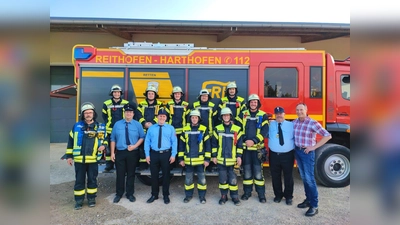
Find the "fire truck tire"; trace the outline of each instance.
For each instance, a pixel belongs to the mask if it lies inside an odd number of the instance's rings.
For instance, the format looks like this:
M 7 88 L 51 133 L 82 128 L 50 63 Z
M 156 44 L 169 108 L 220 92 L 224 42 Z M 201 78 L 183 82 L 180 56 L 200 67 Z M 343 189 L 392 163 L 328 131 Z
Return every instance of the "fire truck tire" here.
M 151 186 L 151 176 L 149 175 L 141 175 L 137 174 L 137 179 L 138 177 L 139 181 L 148 186 Z M 161 173 L 159 176 L 159 185 L 161 186 L 163 183 L 163 176 Z M 173 177 L 173 176 L 171 173 L 170 178 L 171 181 Z
M 315 177 L 317 181 L 325 186 L 330 187 L 344 187 L 350 185 L 350 150 L 346 147 L 340 145 L 334 144 L 326 144 L 316 150 L 315 161 Z

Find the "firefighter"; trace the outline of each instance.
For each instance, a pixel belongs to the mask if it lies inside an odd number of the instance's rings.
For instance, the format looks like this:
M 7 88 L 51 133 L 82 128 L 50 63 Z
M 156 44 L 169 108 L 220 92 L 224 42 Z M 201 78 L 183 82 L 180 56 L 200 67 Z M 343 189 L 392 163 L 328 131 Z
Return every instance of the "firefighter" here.
M 159 98 L 156 87 L 152 85 L 149 85 L 146 89 L 145 93 L 142 94 L 145 96 L 145 100 L 140 102 L 138 106 L 138 110 L 140 114 L 140 118 L 138 120 L 142 125 L 146 134 L 148 128 L 152 125 L 157 123 L 158 121 L 157 117 L 159 109 L 163 106 L 163 102 L 156 100 Z M 144 150 L 144 145 L 143 143 L 140 147 L 140 168 L 144 170 L 147 166 Z
M 244 193 L 241 198 L 243 200 L 247 200 L 251 195 L 254 183 L 255 189 L 258 194 L 259 201 L 262 203 L 266 203 L 265 190 L 265 182 L 263 174 L 263 167 L 262 165 L 265 160 L 266 155 L 265 151 L 264 140 L 268 135 L 269 129 L 268 118 L 265 112 L 260 109 L 261 105 L 259 96 L 255 94 L 251 94 L 248 100 L 247 107 L 248 109 L 242 112 L 238 119 L 242 129 L 243 133 L 243 183 Z
M 183 101 L 184 94 L 180 86 L 175 86 L 173 89 L 171 96 L 172 100 L 167 103 L 166 110 L 168 112 L 169 116 L 169 124 L 171 124 L 175 129 L 177 136 L 178 141 L 182 132 L 183 127 L 186 125 L 186 118 L 189 112 L 188 107 L 189 103 L 185 101 Z
M 221 205 L 225 204 L 228 199 L 227 195 L 229 190 L 232 200 L 237 207 L 241 204 L 239 199 L 238 192 L 237 178 L 234 170 L 235 162 L 239 166 L 241 165 L 242 161 L 241 157 L 243 152 L 242 148 L 243 146 L 241 128 L 233 123 L 233 116 L 231 111 L 228 107 L 221 110 L 221 115 L 223 123 L 217 126 L 216 127 L 213 132 L 212 143 L 212 159 L 214 163 L 218 165 L 219 177 L 219 187 L 221 194 L 221 198 L 218 203 Z
M 179 163 L 182 167 L 186 166 L 185 187 L 185 194 L 184 203 L 188 203 L 193 197 L 194 187 L 193 176 L 195 172 L 198 178 L 198 182 L 197 186 L 198 190 L 200 203 L 205 205 L 206 201 L 205 197 L 207 188 L 205 174 L 205 169 L 209 164 L 211 156 L 211 146 L 209 133 L 206 127 L 200 124 L 201 118 L 201 113 L 197 110 L 192 110 L 190 113 L 190 123 L 184 127 L 179 142 L 180 142 L 178 150 L 178 159 Z
M 226 107 L 230 108 L 233 114 L 233 118 L 237 119 L 236 118 L 242 111 L 246 109 L 245 99 L 244 98 L 237 95 L 238 94 L 238 90 L 237 86 L 235 82 L 229 82 L 226 88 L 226 90 L 225 97 L 221 98 L 218 104 L 219 108 L 218 110 L 218 114 L 220 114 L 221 109 L 225 107 Z
M 75 124 L 69 134 L 69 138 L 66 152 L 67 162 L 71 167 L 73 162 L 74 162 L 76 180 L 75 181 L 74 190 L 75 202 L 76 200 L 75 209 L 78 210 L 82 208 L 86 192 L 87 194 L 88 203 L 89 207 L 94 207 L 96 203 L 95 198 L 96 198 L 97 190 L 98 160 L 101 159 L 103 151 L 105 150 L 108 143 L 106 139 L 106 129 L 105 125 L 96 121 L 97 116 L 94 105 L 89 102 L 84 102 L 81 107 L 81 114 L 80 121 Z M 87 175 L 87 186 L 85 191 L 85 182 Z
M 212 98 L 210 92 L 206 89 L 202 89 L 199 94 L 199 95 L 197 99 L 199 100 L 195 102 L 194 101 L 190 108 L 191 110 L 195 109 L 199 110 L 202 119 L 200 123 L 205 126 L 206 126 L 210 134 L 213 130 L 215 123 L 216 120 L 218 120 L 217 115 L 217 105 L 216 105 L 212 102 L 211 101 Z M 217 169 L 216 165 L 212 162 L 211 162 L 209 167 L 206 169 L 210 172 Z
M 108 142 L 111 135 L 112 129 L 115 123 L 116 122 L 124 118 L 124 111 L 123 106 L 129 103 L 127 100 L 122 99 L 123 91 L 119 85 L 116 84 L 111 87 L 109 94 L 112 97 L 103 103 L 102 113 L 102 117 L 106 126 Z M 106 156 L 106 164 L 104 172 L 110 172 L 114 167 L 114 162 L 110 159 L 111 151 L 107 151 Z M 136 104 L 135 107 L 136 109 Z
M 212 131 L 214 126 L 214 122 L 217 116 L 217 108 L 215 104 L 211 101 L 212 99 L 210 92 L 206 89 L 202 89 L 199 94 L 199 95 L 197 99 L 199 100 L 195 102 L 194 101 L 190 108 L 192 111 L 192 109 L 196 109 L 200 111 L 201 117 L 202 118 L 201 123 L 202 125 L 206 126 L 209 131 Z

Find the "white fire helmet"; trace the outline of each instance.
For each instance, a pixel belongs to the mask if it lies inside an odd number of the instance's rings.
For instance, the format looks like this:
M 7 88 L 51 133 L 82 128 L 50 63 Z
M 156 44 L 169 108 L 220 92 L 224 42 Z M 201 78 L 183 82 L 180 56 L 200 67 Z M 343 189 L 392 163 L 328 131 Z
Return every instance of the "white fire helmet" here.
M 95 110 L 95 109 L 94 105 L 90 102 L 84 102 L 81 107 L 81 113 L 82 113 L 86 110 L 91 110 L 89 109 L 94 110 Z
M 146 92 L 151 91 L 152 91 L 156 93 L 157 93 L 157 90 L 155 86 L 154 86 L 151 85 L 147 87 Z
M 248 101 L 255 100 L 261 101 L 260 100 L 260 99 L 258 95 L 256 94 L 251 94 L 248 99 Z
M 226 107 L 222 109 L 221 112 L 221 116 L 227 114 L 233 115 L 231 109 L 227 107 Z
M 193 110 L 190 112 L 190 116 L 198 116 L 201 120 L 201 114 L 199 110 Z
M 176 85 L 173 89 L 172 93 L 179 93 L 179 92 L 183 93 L 182 89 L 180 88 L 182 87 L 177 86 Z
M 227 89 L 233 88 L 237 88 L 237 86 L 235 82 L 229 82 L 227 86 Z
M 112 86 L 110 90 L 110 93 L 109 93 L 112 97 L 112 93 L 115 91 L 120 91 L 122 96 L 123 93 L 122 88 L 118 85 L 116 84 Z

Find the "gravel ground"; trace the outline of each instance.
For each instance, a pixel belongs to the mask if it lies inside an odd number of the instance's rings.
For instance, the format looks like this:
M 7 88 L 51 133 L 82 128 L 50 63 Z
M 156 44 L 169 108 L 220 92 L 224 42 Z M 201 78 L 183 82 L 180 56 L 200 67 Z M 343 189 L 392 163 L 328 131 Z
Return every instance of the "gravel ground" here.
M 174 177 L 171 182 L 170 191 L 171 204 L 167 205 L 163 203 L 162 197 L 151 204 L 147 204 L 146 200 L 150 197 L 150 187 L 142 184 L 136 178 L 135 185 L 135 192 L 136 202 L 132 203 L 123 197 L 117 205 L 112 203 L 115 193 L 115 174 L 100 173 L 98 177 L 98 194 L 96 207 L 88 208 L 86 200 L 82 210 L 74 210 L 73 188 L 74 184 L 74 168 L 67 165 L 66 161 L 58 160 L 65 152 L 66 143 L 50 144 L 50 224 L 350 224 L 350 186 L 343 188 L 329 188 L 319 185 L 319 214 L 310 218 L 303 216 L 307 209 L 300 209 L 295 206 L 304 200 L 304 188 L 298 173 L 294 170 L 294 197 L 292 206 L 287 206 L 284 200 L 280 203 L 274 203 L 269 168 L 263 169 L 266 180 L 266 189 L 267 203 L 263 204 L 259 203 L 255 193 L 248 201 L 242 201 L 241 206 L 235 206 L 231 200 L 222 206 L 217 203 L 220 196 L 217 177 L 207 177 L 208 192 L 206 197 L 207 203 L 203 205 L 199 203 L 196 190 L 193 199 L 188 203 L 183 203 L 184 193 L 184 177 Z M 239 177 L 239 194 L 242 195 L 242 179 Z

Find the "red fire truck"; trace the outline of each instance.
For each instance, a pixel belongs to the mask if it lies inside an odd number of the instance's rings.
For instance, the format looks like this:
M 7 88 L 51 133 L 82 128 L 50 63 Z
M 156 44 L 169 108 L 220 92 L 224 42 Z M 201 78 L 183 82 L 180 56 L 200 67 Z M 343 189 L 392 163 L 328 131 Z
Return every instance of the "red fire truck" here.
M 124 98 L 130 101 L 138 102 L 143 100 L 146 87 L 150 84 L 156 86 L 161 101 L 165 102 L 169 101 L 173 86 L 181 86 L 185 94 L 185 100 L 191 103 L 195 101 L 200 90 L 204 88 L 209 90 L 215 103 L 224 96 L 226 84 L 234 80 L 238 86 L 239 95 L 246 97 L 254 93 L 259 95 L 262 103 L 261 109 L 270 114 L 273 120 L 273 110 L 277 105 L 285 108 L 287 121 L 297 118 L 295 108 L 298 103 L 305 103 L 308 107 L 308 112 L 310 117 L 320 122 L 333 136 L 330 142 L 319 148 L 316 152 L 315 176 L 318 182 L 328 187 L 341 187 L 349 185 L 350 179 L 350 58 L 340 61 L 335 59 L 329 54 L 324 51 L 314 51 L 302 49 L 278 49 L 216 48 L 196 47 L 192 44 L 182 44 L 136 43 L 130 42 L 121 47 L 99 48 L 89 45 L 77 45 L 72 48 L 72 59 L 75 70 L 75 81 L 77 89 L 76 118 L 79 118 L 79 107 L 82 102 L 90 101 L 94 103 L 97 108 L 101 108 L 103 101 L 109 98 L 108 91 L 113 84 L 119 84 L 124 90 Z M 137 175 L 142 182 L 149 183 L 150 171 L 138 171 Z M 183 175 L 181 167 L 170 170 L 173 175 Z M 268 162 L 263 165 L 268 166 Z

